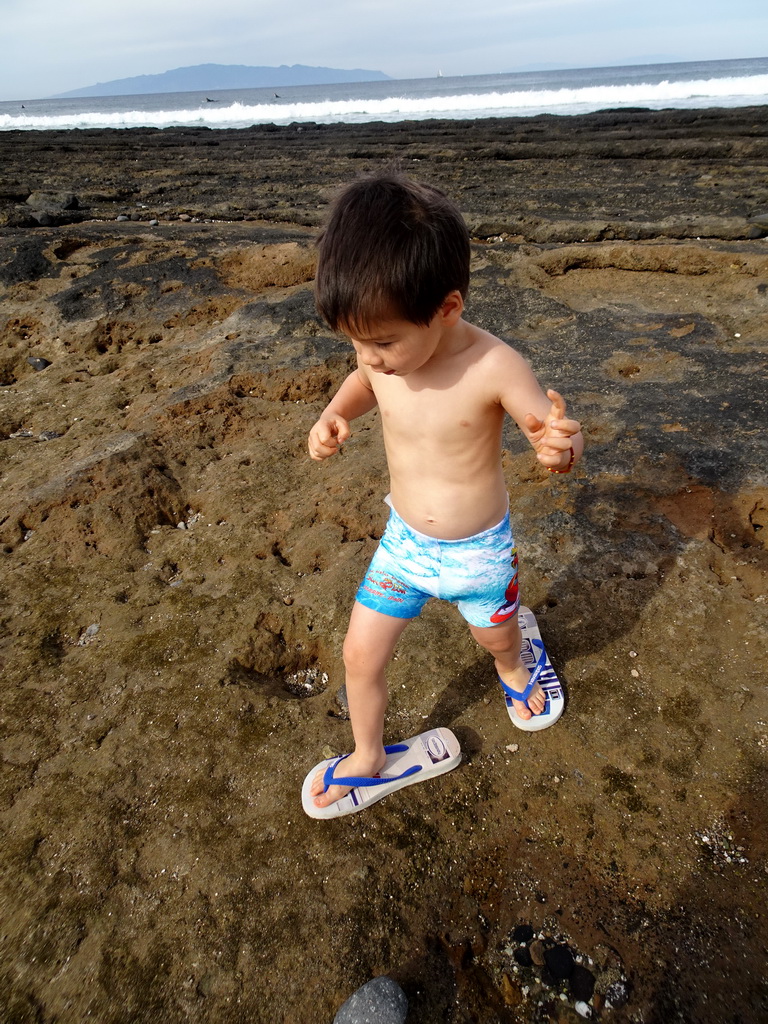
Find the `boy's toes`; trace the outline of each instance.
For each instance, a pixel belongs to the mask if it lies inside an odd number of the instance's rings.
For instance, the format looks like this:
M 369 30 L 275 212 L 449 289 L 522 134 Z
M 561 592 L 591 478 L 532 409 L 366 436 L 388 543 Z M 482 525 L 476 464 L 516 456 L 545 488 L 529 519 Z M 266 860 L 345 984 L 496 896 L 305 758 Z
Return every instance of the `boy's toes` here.
M 544 692 L 538 686 L 529 697 L 527 702 L 531 712 L 535 715 L 540 714 L 544 711 L 546 704 L 546 698 Z
M 532 717 L 532 713 L 528 706 L 524 703 L 519 701 L 513 701 L 515 711 L 519 718 L 526 720 L 530 719 Z
M 332 786 L 324 793 L 322 793 L 314 798 L 314 805 L 320 808 L 328 806 L 345 796 L 349 791 L 349 787 L 342 787 Z
M 318 771 L 314 777 L 310 788 L 310 792 L 313 798 L 319 796 L 323 793 L 324 785 L 324 771 Z
M 324 792 L 324 771 L 321 770 L 316 773 L 310 788 L 310 793 L 313 799 L 314 805 L 320 808 L 326 807 L 345 796 L 350 791 L 350 787 L 335 786 L 331 786 Z

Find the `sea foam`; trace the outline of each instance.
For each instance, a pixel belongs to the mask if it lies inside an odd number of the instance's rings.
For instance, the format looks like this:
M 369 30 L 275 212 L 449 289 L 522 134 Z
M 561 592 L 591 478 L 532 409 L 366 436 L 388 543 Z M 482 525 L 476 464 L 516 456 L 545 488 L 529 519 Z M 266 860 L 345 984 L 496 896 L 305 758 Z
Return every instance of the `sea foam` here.
M 494 116 L 532 116 L 539 113 L 580 114 L 602 109 L 641 106 L 657 109 L 668 107 L 687 108 L 748 106 L 768 103 L 768 74 L 747 76 L 615 85 L 604 84 L 577 88 L 457 93 L 429 96 L 392 95 L 384 98 L 357 97 L 296 102 L 275 102 L 251 104 L 236 102 L 221 106 L 208 102 L 198 107 L 154 111 L 137 109 L 106 113 L 91 111 L 45 114 L 26 112 L 0 114 L 0 130 L 19 129 L 126 128 L 135 127 L 206 126 L 212 128 L 239 128 L 261 123 L 286 124 L 305 122 L 320 123 L 417 120 L 432 118 L 469 119 Z

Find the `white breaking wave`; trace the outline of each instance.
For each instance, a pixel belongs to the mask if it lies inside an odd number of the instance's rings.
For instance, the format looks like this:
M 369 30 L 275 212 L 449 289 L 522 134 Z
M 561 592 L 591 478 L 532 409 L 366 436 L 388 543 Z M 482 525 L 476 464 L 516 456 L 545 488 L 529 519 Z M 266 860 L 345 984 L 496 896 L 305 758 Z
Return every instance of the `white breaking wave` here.
M 495 116 L 532 116 L 540 113 L 573 114 L 587 113 L 608 107 L 693 108 L 759 105 L 768 103 L 768 74 L 750 76 L 643 84 L 605 85 L 563 89 L 441 95 L 430 97 L 412 97 L 362 98 L 248 105 L 237 102 L 219 108 L 210 104 L 199 108 L 162 111 L 81 112 L 56 115 L 0 114 L 0 130 L 19 129 L 122 128 L 138 127 L 205 126 L 213 128 L 236 128 L 265 123 L 286 124 L 311 121 L 321 123 L 415 120 L 433 118 L 468 119 Z

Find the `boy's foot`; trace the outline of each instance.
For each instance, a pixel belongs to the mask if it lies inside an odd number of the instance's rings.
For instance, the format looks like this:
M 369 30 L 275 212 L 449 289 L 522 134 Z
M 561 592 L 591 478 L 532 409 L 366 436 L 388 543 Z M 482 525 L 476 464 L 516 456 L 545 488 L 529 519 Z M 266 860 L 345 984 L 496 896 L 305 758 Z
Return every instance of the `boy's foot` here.
M 539 715 L 544 711 L 546 704 L 546 695 L 537 681 L 530 694 L 524 702 L 510 697 L 511 702 L 518 717 L 524 721 L 531 719 L 535 715 Z M 518 692 L 524 692 L 529 684 L 531 676 L 530 669 L 521 663 L 519 667 L 509 672 L 500 673 L 499 677 L 505 685 Z
M 524 731 L 539 731 L 553 725 L 560 717 L 564 708 L 563 688 L 550 662 L 544 647 L 535 617 L 530 609 L 520 606 L 518 621 L 523 637 L 521 656 L 525 678 L 518 668 L 500 678 L 510 719 L 515 726 Z
M 336 764 L 333 774 L 342 777 L 376 777 L 386 763 L 386 754 L 383 748 L 380 757 L 372 760 L 367 760 L 355 751 Z M 340 785 L 331 785 L 326 791 L 324 779 L 325 769 L 319 769 L 314 777 L 310 790 L 314 805 L 319 808 L 324 808 L 337 801 L 350 792 L 353 787 Z
M 461 762 L 461 751 L 457 738 L 448 728 L 435 728 L 405 741 L 384 747 L 385 763 L 375 775 L 360 776 L 347 774 L 347 768 L 353 756 L 325 759 L 307 774 L 302 789 L 302 804 L 305 812 L 312 818 L 331 818 L 355 813 L 399 789 L 449 771 Z M 321 795 L 313 792 L 319 788 L 321 792 L 327 785 L 327 792 Z M 329 801 L 324 807 L 317 804 L 325 799 Z M 338 785 L 332 785 L 333 779 L 339 779 Z M 342 795 L 333 799 L 338 791 Z

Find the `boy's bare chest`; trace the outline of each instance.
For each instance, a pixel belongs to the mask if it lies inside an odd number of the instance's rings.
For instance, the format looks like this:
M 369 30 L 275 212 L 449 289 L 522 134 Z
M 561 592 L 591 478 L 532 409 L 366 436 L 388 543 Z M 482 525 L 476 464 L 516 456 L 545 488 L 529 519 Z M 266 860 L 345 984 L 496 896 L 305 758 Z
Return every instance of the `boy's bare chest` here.
M 467 439 L 473 435 L 483 435 L 494 428 L 503 415 L 501 407 L 491 401 L 488 395 L 474 390 L 456 388 L 434 389 L 412 389 L 403 381 L 385 381 L 383 387 L 377 389 L 378 403 L 384 429 L 386 434 L 449 444 L 453 440 Z

